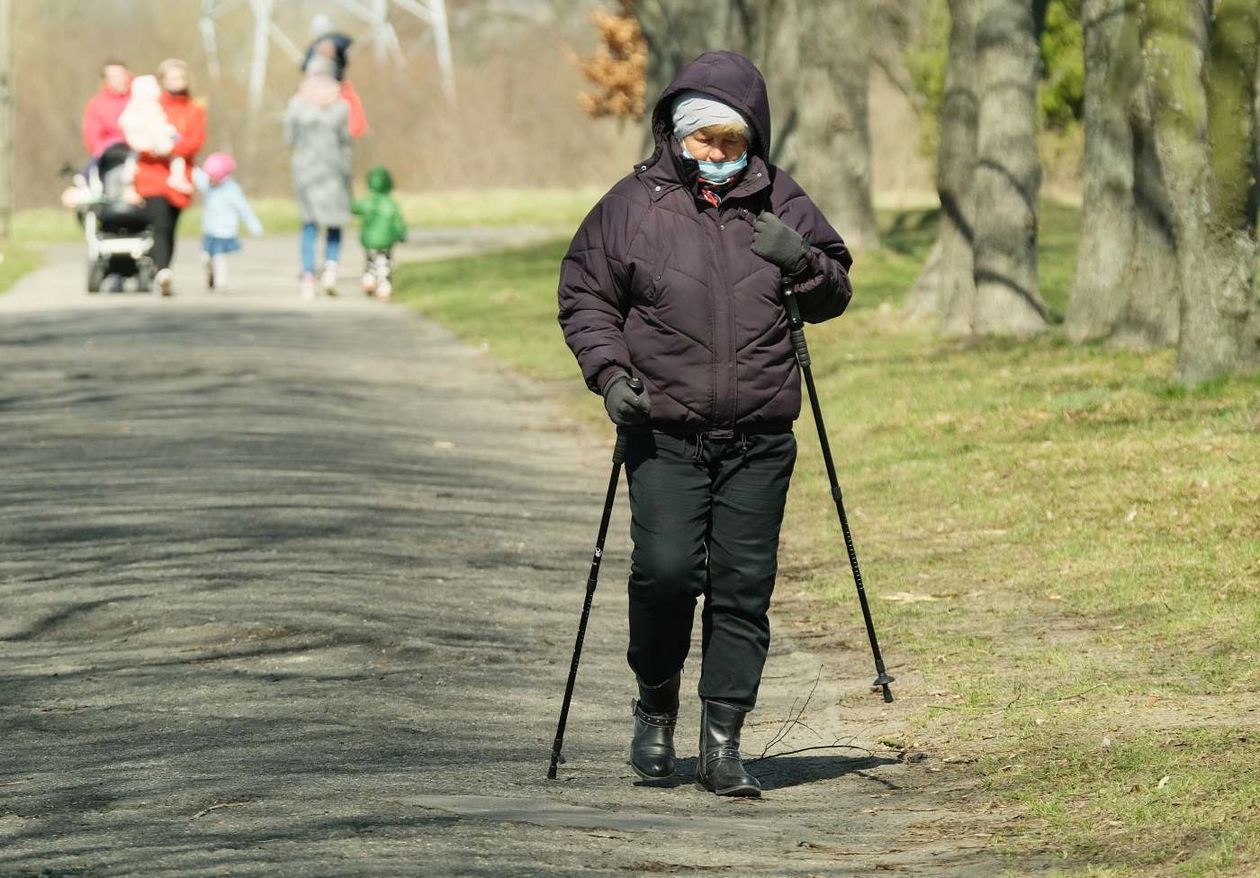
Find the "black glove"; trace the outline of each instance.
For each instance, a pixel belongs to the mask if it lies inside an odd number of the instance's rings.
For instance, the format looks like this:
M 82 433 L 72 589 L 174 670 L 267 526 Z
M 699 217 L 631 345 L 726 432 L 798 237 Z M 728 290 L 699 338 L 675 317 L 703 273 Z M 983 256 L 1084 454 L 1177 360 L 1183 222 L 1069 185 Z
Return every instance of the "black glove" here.
M 603 390 L 604 404 L 611 421 L 618 426 L 633 426 L 645 423 L 649 420 L 651 409 L 650 399 L 646 390 L 637 394 L 629 385 L 630 376 L 623 372 L 611 380 Z
M 751 249 L 757 255 L 779 267 L 785 276 L 795 277 L 810 267 L 810 245 L 801 235 L 769 211 L 763 211 L 754 221 L 754 235 Z

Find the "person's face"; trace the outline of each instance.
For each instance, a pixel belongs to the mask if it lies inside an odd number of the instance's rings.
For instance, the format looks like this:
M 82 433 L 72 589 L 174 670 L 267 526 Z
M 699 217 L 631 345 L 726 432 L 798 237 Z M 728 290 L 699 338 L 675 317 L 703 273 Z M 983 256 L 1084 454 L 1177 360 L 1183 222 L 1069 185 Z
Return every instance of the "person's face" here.
M 332 60 L 336 60 L 336 45 L 330 40 L 321 40 L 316 47 L 316 52 L 321 55 Z
M 683 138 L 683 144 L 690 155 L 698 161 L 725 162 L 739 159 L 747 149 L 747 141 L 742 135 L 731 133 L 715 133 L 707 129 L 701 129 Z
M 189 83 L 189 79 L 187 71 L 183 67 L 176 65 L 171 65 L 164 73 L 161 84 L 164 90 L 173 93 L 178 93 L 187 90 Z
M 102 75 L 103 84 L 111 91 L 118 94 L 124 94 L 128 91 L 132 77 L 130 71 L 122 65 L 110 65 L 104 68 Z

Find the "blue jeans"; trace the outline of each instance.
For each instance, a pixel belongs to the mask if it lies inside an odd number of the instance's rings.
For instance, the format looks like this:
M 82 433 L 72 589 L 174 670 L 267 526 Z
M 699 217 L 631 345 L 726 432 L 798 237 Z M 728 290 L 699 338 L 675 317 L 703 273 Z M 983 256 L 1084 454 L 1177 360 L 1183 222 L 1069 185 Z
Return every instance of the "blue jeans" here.
M 301 257 L 303 273 L 315 274 L 316 248 L 318 236 L 318 226 L 314 223 L 307 223 L 302 226 L 301 237 Z M 341 229 L 337 227 L 328 227 L 326 231 L 325 250 L 324 257 L 326 262 L 335 262 L 339 261 L 341 241 Z

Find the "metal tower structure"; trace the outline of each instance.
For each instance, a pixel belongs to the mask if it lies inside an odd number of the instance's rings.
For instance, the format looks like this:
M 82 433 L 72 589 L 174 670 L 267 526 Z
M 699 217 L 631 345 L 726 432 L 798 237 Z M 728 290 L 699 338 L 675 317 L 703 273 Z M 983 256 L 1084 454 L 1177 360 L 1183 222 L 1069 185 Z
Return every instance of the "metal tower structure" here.
M 433 40 L 440 76 L 440 86 L 446 99 L 453 104 L 456 99 L 455 81 L 445 0 L 330 0 L 330 4 L 354 16 L 365 30 L 353 35 L 359 44 L 371 44 L 380 63 L 391 57 L 396 64 L 402 65 L 404 57 L 391 17 L 392 12 L 406 13 L 427 24 Z M 200 28 L 210 73 L 217 87 L 222 81 L 222 70 L 219 58 L 216 23 L 225 16 L 247 7 L 253 17 L 251 57 L 248 78 L 248 108 L 253 119 L 262 108 L 270 51 L 273 44 L 296 64 L 301 62 L 304 52 L 275 21 L 276 9 L 292 0 L 202 0 Z

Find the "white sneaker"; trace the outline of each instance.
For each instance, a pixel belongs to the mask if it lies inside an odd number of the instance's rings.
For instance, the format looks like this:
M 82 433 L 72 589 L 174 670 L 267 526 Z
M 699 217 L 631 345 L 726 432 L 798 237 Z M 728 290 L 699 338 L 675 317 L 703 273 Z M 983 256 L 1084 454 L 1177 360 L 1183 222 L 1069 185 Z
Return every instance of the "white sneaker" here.
M 375 297 L 381 301 L 390 301 L 392 297 L 392 286 L 390 281 L 386 280 L 379 283 L 375 292 Z
M 338 293 L 337 287 L 338 275 L 338 263 L 329 261 L 325 263 L 321 279 L 321 285 L 325 293 L 330 296 L 336 296 Z
M 370 296 L 377 291 L 377 280 L 374 273 L 368 272 L 363 275 L 361 283 L 364 293 Z
M 173 271 L 169 268 L 165 268 L 158 271 L 155 277 L 156 285 L 159 294 L 164 297 L 169 297 L 173 295 Z
M 315 299 L 316 289 L 316 279 L 313 273 L 306 273 L 302 275 L 301 284 L 301 298 L 309 301 Z

